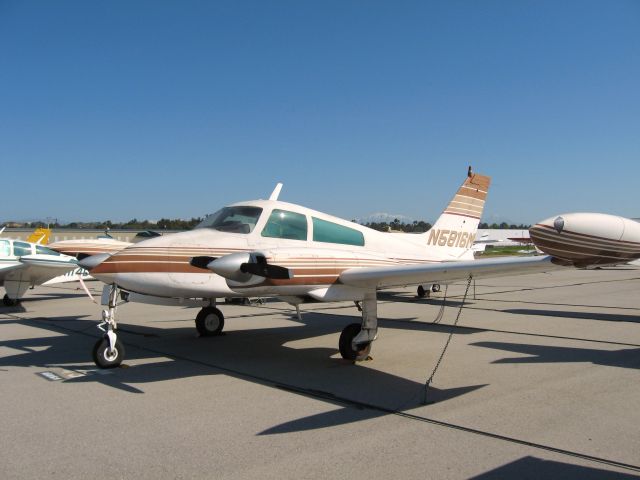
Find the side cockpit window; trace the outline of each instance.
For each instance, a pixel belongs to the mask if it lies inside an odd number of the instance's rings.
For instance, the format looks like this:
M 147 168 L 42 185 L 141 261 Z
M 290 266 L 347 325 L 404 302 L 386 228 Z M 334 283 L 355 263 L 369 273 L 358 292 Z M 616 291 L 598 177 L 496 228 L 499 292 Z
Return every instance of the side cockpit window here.
M 262 212 L 262 208 L 258 207 L 244 206 L 237 206 L 233 207 L 226 207 L 213 214 L 206 217 L 196 228 L 209 228 L 220 231 L 225 232 L 247 234 L 252 232 Z
M 307 240 L 307 219 L 305 215 L 283 210 L 274 209 L 271 214 L 261 234 L 264 237 L 298 240 Z
M 0 257 L 7 257 L 11 255 L 10 241 L 6 240 L 0 240 Z
M 61 254 L 60 253 L 40 245 L 36 245 L 36 253 L 38 254 L 42 254 L 59 256 Z
M 31 246 L 29 243 L 23 242 L 14 241 L 13 245 L 14 251 L 14 256 L 21 257 L 19 256 L 30 255 L 32 254 Z
M 360 246 L 364 246 L 364 235 L 360 231 L 331 222 L 312 217 L 313 227 L 313 240 L 319 242 L 342 244 Z

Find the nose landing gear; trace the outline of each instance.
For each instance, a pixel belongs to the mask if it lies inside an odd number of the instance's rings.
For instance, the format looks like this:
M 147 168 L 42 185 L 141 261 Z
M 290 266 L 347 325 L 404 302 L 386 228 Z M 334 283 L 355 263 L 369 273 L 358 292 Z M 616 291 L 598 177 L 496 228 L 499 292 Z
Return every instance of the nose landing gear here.
M 102 322 L 97 326 L 104 334 L 93 347 L 92 356 L 96 365 L 101 368 L 115 368 L 121 365 L 125 355 L 125 349 L 123 344 L 119 339 L 116 332 L 117 328 L 116 315 L 117 303 L 121 292 L 118 286 L 114 284 L 109 287 L 108 294 L 107 308 L 102 313 Z M 195 320 L 196 328 L 201 336 L 206 337 L 220 335 L 224 327 L 224 316 L 220 310 L 215 307 L 215 299 L 212 299 L 210 305 L 201 309 Z M 124 301 L 128 301 L 128 292 L 122 291 Z
M 102 368 L 115 368 L 120 365 L 125 355 L 124 345 L 117 338 L 113 347 L 112 347 L 107 337 L 104 338 L 98 340 L 93 349 L 93 359 L 96 365 Z
M 109 293 L 108 308 L 102 311 L 103 320 L 97 327 L 106 334 L 94 345 L 93 352 L 93 359 L 96 365 L 101 368 L 116 368 L 121 364 L 124 357 L 125 351 L 124 346 L 117 337 L 116 331 L 117 325 L 115 318 L 119 289 L 116 284 L 112 284 Z

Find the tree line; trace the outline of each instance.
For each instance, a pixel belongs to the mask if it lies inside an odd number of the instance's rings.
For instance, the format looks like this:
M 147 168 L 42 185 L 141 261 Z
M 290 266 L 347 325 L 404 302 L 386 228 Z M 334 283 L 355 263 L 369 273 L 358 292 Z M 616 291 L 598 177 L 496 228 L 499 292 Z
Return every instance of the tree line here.
M 400 220 L 395 219 L 391 222 L 371 222 L 363 223 L 363 225 L 376 230 L 385 232 L 394 231 L 409 233 L 422 233 L 428 231 L 432 226 L 430 223 L 422 221 L 414 221 L 410 223 L 401 222 Z M 522 230 L 529 229 L 530 225 L 521 224 L 517 225 L 504 222 L 500 223 L 491 223 L 481 222 L 478 227 L 480 229 L 518 229 Z
M 32 222 L 24 224 L 24 228 L 31 228 L 80 229 L 91 229 L 104 230 L 108 229 L 125 230 L 191 230 L 203 220 L 199 217 L 194 217 L 188 220 L 163 218 L 157 221 L 132 219 L 126 222 L 99 221 L 95 222 L 72 222 L 64 224 L 58 223 Z M 424 221 L 403 222 L 395 218 L 392 222 L 368 222 L 361 225 L 383 232 L 393 231 L 409 233 L 422 233 L 431 229 L 432 225 Z M 531 225 L 500 223 L 490 223 L 483 222 L 479 224 L 479 229 L 528 229 Z
M 199 217 L 194 217 L 188 220 L 178 219 L 169 219 L 163 218 L 157 221 L 139 220 L 135 218 L 125 222 L 113 222 L 109 220 L 92 222 L 49 223 L 41 222 L 32 222 L 25 224 L 25 228 L 35 228 L 76 229 L 94 229 L 103 230 L 107 229 L 126 230 L 191 230 L 203 220 Z

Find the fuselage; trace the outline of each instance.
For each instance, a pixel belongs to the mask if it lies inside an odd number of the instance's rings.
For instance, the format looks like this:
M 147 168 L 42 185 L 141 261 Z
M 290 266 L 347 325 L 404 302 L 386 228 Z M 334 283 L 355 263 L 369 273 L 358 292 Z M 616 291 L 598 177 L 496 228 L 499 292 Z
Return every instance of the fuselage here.
M 470 251 L 469 247 L 473 242 L 472 235 L 440 231 L 437 236 L 426 234 L 394 234 L 379 232 L 357 224 L 297 205 L 273 200 L 260 200 L 233 204 L 212 216 L 215 226 L 207 225 L 207 220 L 195 230 L 150 239 L 129 246 L 91 270 L 91 275 L 107 283 L 114 283 L 124 289 L 149 295 L 184 298 L 214 298 L 268 294 L 276 285 L 280 295 L 305 295 L 311 290 L 335 284 L 341 272 L 351 268 L 448 261 L 460 259 L 440 248 L 429 248 L 428 242 L 444 245 L 448 242 Z M 289 268 L 293 273 L 293 278 L 284 280 L 264 279 L 245 285 L 232 282 L 210 271 L 192 266 L 190 262 L 193 257 L 205 256 L 216 258 L 239 252 L 260 252 L 270 263 Z

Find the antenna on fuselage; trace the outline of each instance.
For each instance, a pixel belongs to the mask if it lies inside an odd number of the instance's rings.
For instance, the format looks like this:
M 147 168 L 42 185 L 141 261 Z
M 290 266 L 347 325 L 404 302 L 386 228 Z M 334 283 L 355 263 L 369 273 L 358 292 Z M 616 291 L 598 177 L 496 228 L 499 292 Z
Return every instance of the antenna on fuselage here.
M 278 200 L 279 195 L 283 185 L 282 183 L 277 183 L 277 184 L 270 196 L 269 199 L 274 201 Z

